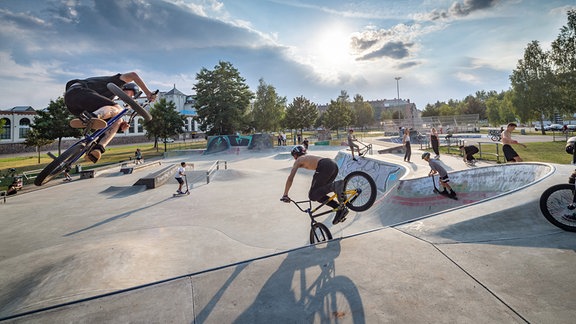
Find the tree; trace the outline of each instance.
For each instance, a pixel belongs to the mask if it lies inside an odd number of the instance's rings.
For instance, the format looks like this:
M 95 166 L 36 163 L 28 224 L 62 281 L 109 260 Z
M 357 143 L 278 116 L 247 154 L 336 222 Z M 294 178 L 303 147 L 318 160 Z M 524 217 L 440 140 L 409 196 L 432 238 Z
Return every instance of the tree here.
M 69 126 L 70 120 L 74 118 L 74 117 L 68 110 L 65 105 L 63 97 L 59 97 L 56 101 L 51 100 L 49 106 L 44 110 L 37 111 L 37 117 L 34 121 L 34 125 L 31 125 L 31 130 L 37 132 L 39 137 L 51 140 L 58 140 L 58 153 L 61 154 L 61 143 L 63 138 L 72 137 L 77 137 L 81 136 L 81 131 L 73 128 Z
M 300 133 L 302 133 L 303 129 L 313 126 L 318 117 L 318 109 L 316 105 L 301 95 L 300 97 L 294 98 L 292 102 L 288 106 L 286 110 L 286 115 L 284 120 L 284 124 L 287 128 L 300 130 Z
M 26 139 L 24 143 L 25 146 L 30 147 L 35 146 L 38 157 L 38 163 L 39 165 L 41 161 L 40 152 L 40 148 L 43 146 L 48 145 L 54 142 L 54 140 L 46 139 L 48 138 L 43 138 L 40 134 L 37 129 L 32 128 L 26 135 Z
M 352 104 L 353 109 L 352 109 L 355 120 L 354 124 L 362 128 L 366 127 L 374 122 L 374 109 L 369 103 L 364 101 L 362 95 L 358 94 L 354 97 L 354 101 Z
M 154 104 L 150 111 L 153 120 L 144 123 L 148 138 L 154 138 L 155 143 L 154 146 L 158 148 L 157 143 L 159 138 L 164 139 L 175 136 L 184 132 L 183 130 L 185 125 L 185 118 L 176 109 L 174 102 L 167 102 L 165 98 L 162 98 Z M 164 142 L 164 151 L 167 151 L 167 146 Z
M 568 10 L 568 21 L 567 25 L 562 27 L 557 39 L 552 42 L 551 47 L 550 57 L 553 64 L 554 72 L 555 93 L 554 98 L 557 99 L 556 105 L 560 111 L 571 114 L 576 112 L 576 80 L 576 9 Z
M 345 97 L 341 95 L 337 101 L 332 100 L 323 116 L 324 125 L 330 129 L 336 129 L 337 133 L 337 136 L 339 136 L 339 128 L 344 127 L 350 125 L 352 113 L 350 106 Z
M 552 73 L 549 61 L 548 55 L 541 49 L 538 41 L 532 41 L 525 50 L 523 59 L 519 60 L 516 68 L 512 73 L 510 78 L 515 96 L 514 103 L 518 115 L 522 121 L 534 119 L 539 119 L 541 124 L 542 133 L 545 134 L 543 126 L 543 116 L 554 114 L 552 82 Z
M 255 130 L 264 131 L 275 131 L 279 129 L 285 113 L 286 105 L 286 97 L 279 97 L 276 92 L 275 88 L 271 85 L 266 84 L 263 79 L 260 79 L 258 88 L 256 94 L 256 99 L 253 106 L 252 114 L 253 126 Z
M 200 72 L 196 75 L 197 82 L 192 89 L 196 92 L 194 105 L 198 115 L 197 119 L 200 124 L 200 129 L 210 135 L 217 134 L 232 134 L 239 130 L 245 128 L 248 124 L 246 120 L 246 113 L 249 107 L 250 101 L 254 96 L 245 83 L 245 79 L 241 77 L 238 71 L 233 67 L 231 63 L 221 61 L 215 67 L 213 71 L 202 68 Z

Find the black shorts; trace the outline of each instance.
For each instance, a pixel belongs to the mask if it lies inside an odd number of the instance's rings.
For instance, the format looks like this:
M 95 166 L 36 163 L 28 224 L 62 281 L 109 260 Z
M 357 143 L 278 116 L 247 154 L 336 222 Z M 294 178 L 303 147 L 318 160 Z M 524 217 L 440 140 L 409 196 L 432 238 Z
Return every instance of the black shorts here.
M 439 181 L 442 183 L 448 183 L 450 181 L 448 175 L 447 175 L 443 177 L 439 177 Z
M 502 148 L 506 161 L 514 161 L 516 156 L 517 157 L 519 156 L 515 150 L 513 149 L 511 145 L 507 144 L 504 144 Z
M 179 184 L 183 184 L 184 182 L 182 178 L 181 177 L 179 178 L 175 178 L 178 182 Z
M 73 86 L 67 90 L 64 96 L 65 105 L 68 109 L 73 115 L 78 116 L 84 111 L 93 112 L 105 106 L 113 106 L 117 104 L 114 101 L 106 97 L 99 94 L 95 91 L 85 87 L 81 86 Z
M 327 194 L 328 193 L 333 191 L 333 184 L 332 184 L 338 173 L 338 167 L 335 161 L 328 158 L 324 158 L 319 161 L 317 166 L 316 171 L 313 177 L 311 187 L 309 193 L 309 199 L 315 201 L 322 202 Z

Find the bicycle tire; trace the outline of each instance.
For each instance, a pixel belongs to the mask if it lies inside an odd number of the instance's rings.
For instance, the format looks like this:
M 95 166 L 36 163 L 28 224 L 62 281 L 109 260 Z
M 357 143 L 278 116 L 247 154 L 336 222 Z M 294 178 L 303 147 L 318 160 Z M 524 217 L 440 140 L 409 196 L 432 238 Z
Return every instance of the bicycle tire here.
M 369 209 L 374 203 L 376 198 L 377 192 L 375 181 L 367 173 L 360 171 L 353 171 L 344 178 L 345 187 L 345 191 L 354 190 L 358 190 L 359 194 L 346 203 L 346 206 L 351 210 L 359 212 Z
M 108 83 L 107 86 L 108 89 L 117 96 L 124 102 L 127 104 L 135 111 L 147 121 L 153 120 L 152 119 L 152 117 L 148 111 L 147 111 L 139 105 L 136 101 L 131 98 L 119 87 L 113 83 Z
M 362 299 L 357 286 L 351 279 L 343 276 L 336 276 L 327 280 L 315 290 L 315 294 L 308 305 L 305 314 L 309 314 L 304 322 L 317 323 L 365 323 L 365 317 L 364 306 L 362 303 Z
M 85 153 L 85 143 L 79 142 L 68 149 L 57 157 L 44 168 L 38 175 L 34 181 L 35 186 L 41 186 L 51 180 L 57 176 L 74 162 L 83 154 Z
M 311 225 L 310 236 L 310 244 L 313 244 L 327 241 L 332 239 L 332 235 L 330 231 L 324 224 L 316 222 Z
M 540 197 L 540 209 L 545 218 L 554 225 L 566 231 L 572 232 L 576 232 L 576 222 L 564 219 L 563 216 L 570 214 L 576 214 L 576 210 L 571 210 L 567 208 L 573 202 L 574 190 L 575 186 L 571 184 L 557 184 L 545 190 Z
M 491 139 L 492 141 L 496 142 L 501 140 L 501 138 L 499 136 L 493 135 L 492 134 Z

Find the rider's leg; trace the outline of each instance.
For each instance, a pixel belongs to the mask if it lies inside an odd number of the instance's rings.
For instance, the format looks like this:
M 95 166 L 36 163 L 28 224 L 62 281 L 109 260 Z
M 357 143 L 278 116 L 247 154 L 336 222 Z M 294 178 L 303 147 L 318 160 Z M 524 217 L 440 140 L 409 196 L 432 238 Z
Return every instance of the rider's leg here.
M 123 120 L 117 120 L 114 124 L 110 126 L 109 130 L 104 133 L 100 138 L 97 145 L 85 156 L 86 159 L 95 163 L 99 160 L 106 147 L 116 134 L 121 127 L 125 129 L 127 125 Z M 97 116 L 102 119 L 109 119 L 115 116 L 123 110 L 118 104 L 114 106 L 105 106 L 93 112 Z

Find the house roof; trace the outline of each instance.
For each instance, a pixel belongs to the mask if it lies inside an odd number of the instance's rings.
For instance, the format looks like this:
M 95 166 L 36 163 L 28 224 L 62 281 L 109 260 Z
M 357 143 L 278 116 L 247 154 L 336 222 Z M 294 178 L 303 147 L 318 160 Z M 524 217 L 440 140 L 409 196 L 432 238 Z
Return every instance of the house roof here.
M 36 111 L 30 106 L 16 106 L 11 109 L 10 110 L 10 111 L 17 112 L 31 112 Z
M 171 96 L 175 95 L 182 96 L 187 96 L 176 88 L 174 84 L 174 88 L 171 90 L 165 93 L 165 96 Z

